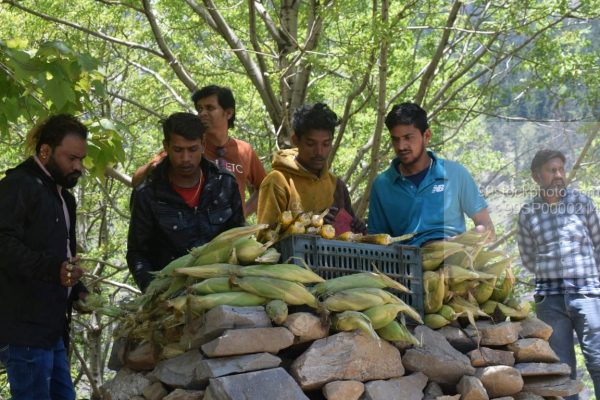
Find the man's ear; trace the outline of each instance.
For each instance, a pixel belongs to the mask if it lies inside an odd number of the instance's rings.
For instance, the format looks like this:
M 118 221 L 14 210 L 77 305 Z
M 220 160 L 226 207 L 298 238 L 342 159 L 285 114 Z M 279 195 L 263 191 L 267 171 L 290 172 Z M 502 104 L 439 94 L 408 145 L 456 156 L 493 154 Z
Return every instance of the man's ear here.
M 233 108 L 229 108 L 224 110 L 225 112 L 226 117 L 228 121 L 230 120 L 234 113 L 234 109 Z
M 52 154 L 52 149 L 50 145 L 48 144 L 42 144 L 40 147 L 39 154 L 39 158 L 43 165 L 45 165 L 49 159 Z
M 428 127 L 423 134 L 424 138 L 425 145 L 427 145 L 429 142 L 431 138 L 432 133 L 430 129 Z
M 539 184 L 541 181 L 541 176 L 539 171 L 536 171 L 532 172 L 532 177 L 535 182 Z
M 298 147 L 299 140 L 298 136 L 295 135 L 297 134 L 292 134 L 291 138 L 292 144 L 296 147 Z

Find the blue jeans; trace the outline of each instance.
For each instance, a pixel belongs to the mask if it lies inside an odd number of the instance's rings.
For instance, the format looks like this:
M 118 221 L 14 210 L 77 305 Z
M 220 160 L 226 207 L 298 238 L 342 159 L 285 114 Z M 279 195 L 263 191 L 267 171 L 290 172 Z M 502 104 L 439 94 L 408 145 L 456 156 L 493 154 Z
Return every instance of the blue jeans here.
M 550 345 L 562 362 L 571 366 L 571 378 L 575 379 L 577 375 L 576 368 L 576 359 L 574 347 L 573 331 L 575 331 L 583 353 L 587 369 L 593 382 L 596 396 L 600 396 L 600 296 L 594 295 L 572 294 L 563 294 L 559 295 L 536 296 L 536 312 L 538 317 L 553 328 L 553 333 L 550 339 Z M 566 397 L 570 400 L 578 400 L 578 395 Z
M 33 347 L 26 347 L 0 344 L 0 361 L 6 366 L 11 393 L 13 400 L 75 400 L 75 393 L 71 377 L 69 364 L 63 340 L 61 337 L 54 347 L 49 349 Z

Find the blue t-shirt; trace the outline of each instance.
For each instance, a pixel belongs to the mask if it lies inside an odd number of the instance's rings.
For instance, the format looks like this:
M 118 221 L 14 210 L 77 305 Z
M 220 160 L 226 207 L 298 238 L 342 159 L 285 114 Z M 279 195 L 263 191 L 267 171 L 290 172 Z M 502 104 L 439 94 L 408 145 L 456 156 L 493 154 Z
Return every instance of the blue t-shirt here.
M 376 178 L 371 189 L 368 220 L 368 233 L 386 233 L 395 236 L 411 233 L 417 233 L 408 243 L 419 246 L 430 240 L 446 238 L 462 233 L 466 230 L 464 214 L 471 218 L 483 209 L 487 208 L 487 204 L 470 174 L 461 164 L 451 161 L 437 158 L 433 152 L 427 152 L 433 161 L 431 167 L 418 187 L 408 179 L 399 173 L 397 167 L 400 161 L 396 158 L 392 161 L 390 167 Z

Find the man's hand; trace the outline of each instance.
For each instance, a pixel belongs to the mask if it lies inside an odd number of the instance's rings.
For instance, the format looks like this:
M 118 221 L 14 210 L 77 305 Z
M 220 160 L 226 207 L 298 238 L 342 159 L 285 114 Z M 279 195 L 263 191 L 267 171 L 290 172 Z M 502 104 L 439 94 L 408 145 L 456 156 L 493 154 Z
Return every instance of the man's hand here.
M 83 275 L 84 271 L 79 265 L 79 257 L 76 257 L 62 263 L 60 271 L 60 275 L 61 285 L 67 287 L 72 287 L 77 284 Z
M 358 218 L 354 218 L 351 223 L 350 227 L 352 232 L 355 233 L 367 234 L 367 227 L 365 223 L 360 219 Z
M 328 213 L 323 219 L 325 224 L 330 224 L 331 226 L 334 222 L 337 214 L 339 210 L 337 207 L 333 207 L 333 206 L 329 208 L 329 212 Z

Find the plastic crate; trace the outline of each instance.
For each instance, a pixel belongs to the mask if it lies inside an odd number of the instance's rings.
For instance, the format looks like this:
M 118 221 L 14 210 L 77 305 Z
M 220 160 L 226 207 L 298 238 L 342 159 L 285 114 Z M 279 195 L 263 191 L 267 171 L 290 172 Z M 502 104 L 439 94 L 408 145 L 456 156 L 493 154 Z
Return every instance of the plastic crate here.
M 301 266 L 303 261 L 312 267 L 313 271 L 323 278 L 328 279 L 365 271 L 373 271 L 373 264 L 381 272 L 410 289 L 413 293 L 397 293 L 401 299 L 423 315 L 423 296 L 422 271 L 420 249 L 414 246 L 394 245 L 386 246 L 325 239 L 314 235 L 291 235 L 279 242 L 277 246 L 282 255 L 281 259 L 284 263 L 291 257 L 290 261 Z

